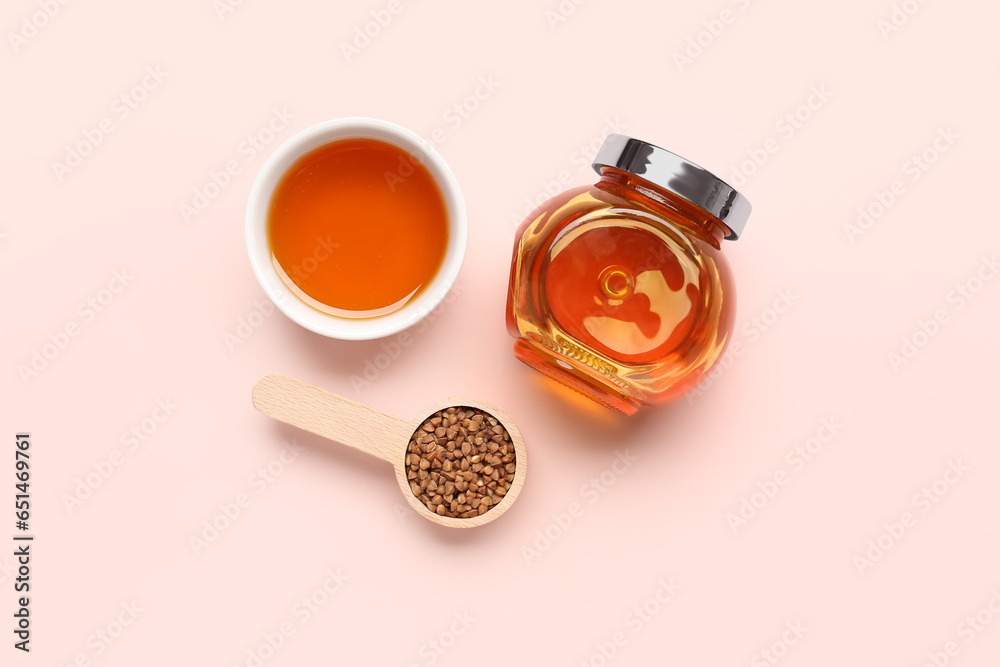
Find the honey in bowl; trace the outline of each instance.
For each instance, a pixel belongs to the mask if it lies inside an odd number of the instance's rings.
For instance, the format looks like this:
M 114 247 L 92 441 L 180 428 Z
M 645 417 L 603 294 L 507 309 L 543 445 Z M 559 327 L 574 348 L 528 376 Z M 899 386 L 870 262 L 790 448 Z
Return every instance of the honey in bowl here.
M 273 265 L 287 286 L 306 303 L 320 311 L 344 318 L 371 318 L 394 313 L 420 294 L 441 267 L 448 244 L 448 214 L 443 194 L 429 170 L 407 151 L 387 142 L 369 138 L 348 138 L 325 144 L 300 157 L 282 176 L 271 197 L 268 213 L 267 234 Z

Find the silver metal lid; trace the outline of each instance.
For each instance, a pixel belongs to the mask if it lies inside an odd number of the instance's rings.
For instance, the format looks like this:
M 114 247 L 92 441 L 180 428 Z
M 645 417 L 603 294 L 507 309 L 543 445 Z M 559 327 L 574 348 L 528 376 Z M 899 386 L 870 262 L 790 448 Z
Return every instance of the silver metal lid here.
M 744 229 L 752 208 L 748 200 L 734 188 L 703 168 L 671 152 L 646 142 L 623 135 L 611 134 L 606 139 L 594 160 L 593 167 L 600 174 L 602 167 L 614 167 L 643 178 L 657 186 L 675 194 L 704 210 L 724 223 L 731 232 L 726 238 L 730 240 L 737 240 Z

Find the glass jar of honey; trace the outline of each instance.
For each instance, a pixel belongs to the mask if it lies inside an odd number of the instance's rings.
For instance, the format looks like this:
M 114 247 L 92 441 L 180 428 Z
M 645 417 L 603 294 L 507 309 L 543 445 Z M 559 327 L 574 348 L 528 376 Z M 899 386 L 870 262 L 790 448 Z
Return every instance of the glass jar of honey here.
M 601 177 L 595 185 L 576 188 L 557 195 L 532 212 L 518 229 L 511 270 L 506 317 L 517 359 L 614 410 L 631 415 L 641 406 L 670 402 L 699 385 L 722 355 L 734 329 L 735 293 L 730 269 L 721 249 L 722 241 L 738 239 L 750 214 L 751 205 L 740 193 L 701 167 L 657 146 L 623 135 L 609 135 L 592 164 Z

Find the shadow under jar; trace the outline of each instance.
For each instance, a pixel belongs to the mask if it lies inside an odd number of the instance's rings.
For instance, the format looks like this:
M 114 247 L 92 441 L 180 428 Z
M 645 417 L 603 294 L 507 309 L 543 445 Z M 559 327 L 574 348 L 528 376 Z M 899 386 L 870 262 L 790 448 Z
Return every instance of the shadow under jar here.
M 594 185 L 571 189 L 540 205 L 520 226 L 514 248 L 506 313 L 508 331 L 515 338 L 514 351 L 519 360 L 610 408 L 631 416 L 642 406 L 662 404 L 683 396 L 702 382 L 724 352 L 734 329 L 735 291 L 729 266 L 722 252 L 722 242 L 739 238 L 752 206 L 739 192 L 702 168 L 666 150 L 624 135 L 609 135 L 593 164 L 601 179 Z

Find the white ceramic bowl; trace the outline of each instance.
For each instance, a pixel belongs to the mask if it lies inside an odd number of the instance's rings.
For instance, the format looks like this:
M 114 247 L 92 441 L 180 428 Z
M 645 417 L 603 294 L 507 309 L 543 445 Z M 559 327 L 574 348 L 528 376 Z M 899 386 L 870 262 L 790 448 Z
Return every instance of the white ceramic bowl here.
M 329 337 L 348 340 L 366 340 L 392 335 L 416 323 L 437 306 L 457 279 L 465 254 L 468 229 L 465 203 L 458 184 L 451 170 L 430 144 L 408 129 L 390 122 L 370 118 L 357 117 L 330 120 L 311 127 L 295 135 L 279 147 L 262 166 L 251 189 L 247 204 L 245 222 L 246 242 L 251 266 L 265 292 L 282 312 L 295 322 L 312 331 Z M 303 155 L 316 148 L 332 141 L 360 137 L 373 138 L 396 145 L 420 160 L 437 182 L 445 201 L 448 217 L 448 244 L 442 264 L 434 278 L 417 297 L 393 313 L 364 319 L 342 318 L 316 310 L 297 297 L 279 276 L 274 266 L 267 238 L 267 217 L 270 200 L 275 187 L 288 168 Z

